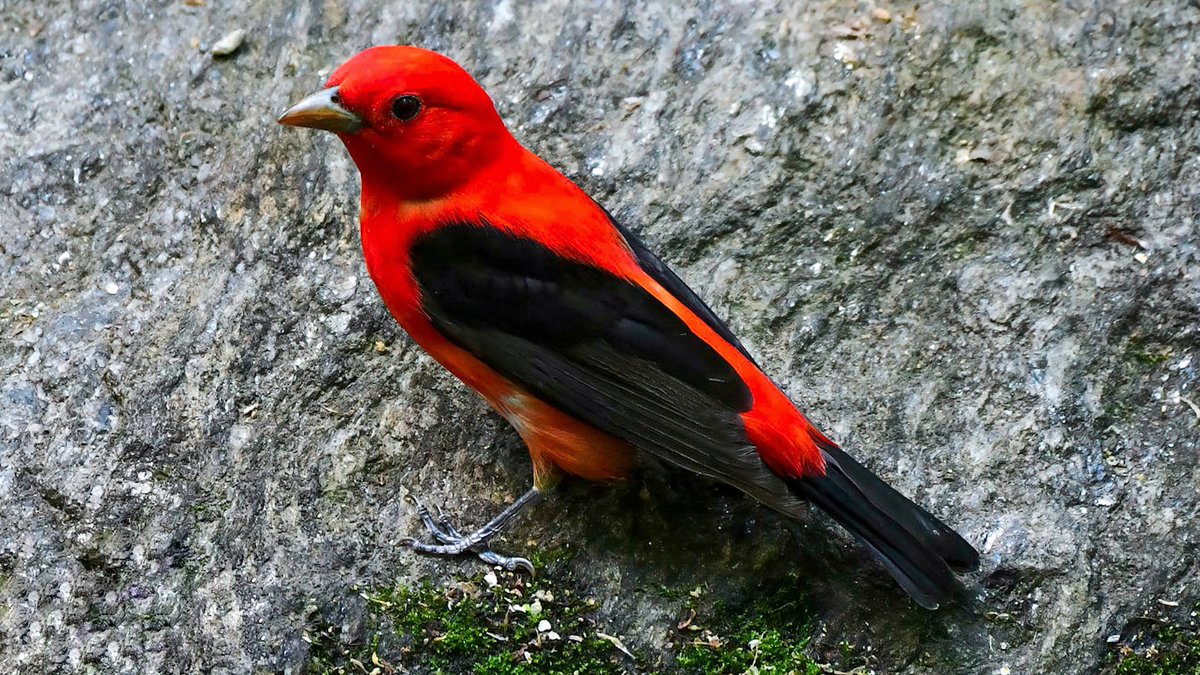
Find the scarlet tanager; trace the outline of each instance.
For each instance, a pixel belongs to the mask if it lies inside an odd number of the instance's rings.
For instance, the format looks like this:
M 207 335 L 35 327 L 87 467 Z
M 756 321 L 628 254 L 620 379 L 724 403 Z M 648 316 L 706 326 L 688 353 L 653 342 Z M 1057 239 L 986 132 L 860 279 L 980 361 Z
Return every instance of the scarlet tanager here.
M 390 312 L 418 345 L 479 394 L 516 429 L 531 451 L 534 487 L 477 532 L 465 535 L 417 502 L 418 511 L 438 544 L 405 541 L 419 552 L 448 555 L 470 553 L 512 569 L 529 563 L 492 552 L 487 540 L 567 474 L 604 482 L 631 474 L 641 453 L 734 486 L 784 515 L 799 519 L 805 500 L 824 510 L 867 547 L 917 603 L 933 610 L 960 587 L 955 573 L 978 567 L 978 552 L 951 528 L 880 480 L 814 427 L 763 371 L 718 316 L 648 248 L 576 185 L 512 138 L 486 92 L 463 68 L 442 55 L 410 46 L 368 48 L 336 70 L 321 89 L 282 114 L 280 123 L 336 132 L 361 172 L 361 238 L 368 270 Z

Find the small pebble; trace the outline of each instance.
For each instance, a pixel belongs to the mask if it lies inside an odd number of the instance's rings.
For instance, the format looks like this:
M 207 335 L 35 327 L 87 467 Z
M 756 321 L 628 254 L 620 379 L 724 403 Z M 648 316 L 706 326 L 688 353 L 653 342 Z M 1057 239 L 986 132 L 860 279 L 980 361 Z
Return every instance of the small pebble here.
M 227 34 L 214 44 L 211 51 L 213 57 L 225 57 L 233 55 L 243 45 L 247 32 L 243 29 L 237 29 Z

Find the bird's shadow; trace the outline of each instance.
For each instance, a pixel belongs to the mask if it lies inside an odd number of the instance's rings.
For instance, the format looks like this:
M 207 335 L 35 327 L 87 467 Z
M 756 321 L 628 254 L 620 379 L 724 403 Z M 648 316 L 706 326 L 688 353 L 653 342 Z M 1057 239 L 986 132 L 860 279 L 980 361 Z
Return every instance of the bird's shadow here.
M 957 668 L 974 651 L 968 646 L 985 639 L 986 623 L 966 591 L 960 600 L 931 613 L 910 600 L 881 565 L 858 544 L 815 509 L 798 522 L 775 513 L 733 488 L 675 468 L 651 463 L 629 480 L 605 486 L 569 479 L 523 524 L 524 534 L 534 532 L 541 547 L 567 546 L 575 552 L 563 569 L 593 591 L 622 597 L 659 590 L 682 591 L 699 588 L 733 611 L 752 606 L 757 599 L 768 595 L 804 606 L 820 630 L 813 648 L 839 661 L 844 644 L 870 644 L 872 653 L 893 663 L 918 658 L 931 643 L 947 643 L 938 656 Z
M 538 573 L 558 578 L 612 608 L 612 619 L 639 623 L 622 609 L 642 609 L 652 604 L 664 612 L 674 611 L 667 600 L 698 588 L 733 614 L 768 596 L 799 606 L 812 618 L 813 634 L 793 637 L 813 640 L 810 649 L 836 662 L 842 662 L 844 645 L 869 645 L 872 658 L 891 664 L 913 662 L 937 644 L 938 667 L 956 670 L 969 666 L 970 654 L 985 653 L 987 623 L 968 597 L 931 613 L 911 601 L 876 560 L 815 508 L 798 522 L 783 517 L 731 487 L 651 460 L 627 480 L 602 485 L 569 478 L 493 542 L 496 551 L 512 555 L 529 555 L 549 562 Z M 527 451 L 516 434 L 502 430 L 496 437 L 489 473 L 515 497 L 527 489 L 530 467 Z M 663 600 L 641 601 L 648 595 L 659 595 Z

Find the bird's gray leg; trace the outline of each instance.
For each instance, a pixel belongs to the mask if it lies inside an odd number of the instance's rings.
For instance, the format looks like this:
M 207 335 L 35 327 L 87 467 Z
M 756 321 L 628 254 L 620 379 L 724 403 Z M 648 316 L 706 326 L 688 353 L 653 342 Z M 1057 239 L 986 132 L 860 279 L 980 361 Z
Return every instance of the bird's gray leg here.
M 442 513 L 436 519 L 424 504 L 415 498 L 412 500 L 423 523 L 439 544 L 424 543 L 411 538 L 403 539 L 401 543 L 419 552 L 436 555 L 458 555 L 469 552 L 475 554 L 486 563 L 500 566 L 511 572 L 521 567 L 533 575 L 534 571 L 532 563 L 525 558 L 504 556 L 491 551 L 488 547 L 489 540 L 498 533 L 513 519 L 528 507 L 540 501 L 542 493 L 536 486 L 525 493 L 493 519 L 473 533 L 462 535 Z

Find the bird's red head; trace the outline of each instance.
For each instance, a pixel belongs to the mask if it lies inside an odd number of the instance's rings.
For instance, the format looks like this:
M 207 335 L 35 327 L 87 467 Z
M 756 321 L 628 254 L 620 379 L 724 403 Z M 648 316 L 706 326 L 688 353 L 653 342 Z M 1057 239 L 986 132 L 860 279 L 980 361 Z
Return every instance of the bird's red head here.
M 364 186 L 384 183 L 391 192 L 409 200 L 438 199 L 471 179 L 477 172 L 502 157 L 515 144 L 486 92 L 465 70 L 444 55 L 405 45 L 369 48 L 349 60 L 333 73 L 323 90 L 309 96 L 280 116 L 280 123 L 328 130 L 339 134 L 363 176 Z

